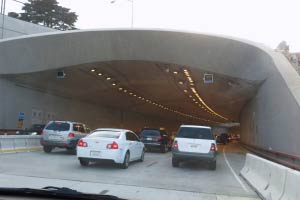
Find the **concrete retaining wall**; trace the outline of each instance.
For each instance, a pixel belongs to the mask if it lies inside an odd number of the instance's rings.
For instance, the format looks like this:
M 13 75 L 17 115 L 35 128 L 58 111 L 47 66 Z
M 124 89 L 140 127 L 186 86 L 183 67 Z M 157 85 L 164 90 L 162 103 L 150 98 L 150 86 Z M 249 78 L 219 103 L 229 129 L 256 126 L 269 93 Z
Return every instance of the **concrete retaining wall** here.
M 4 23 L 4 38 L 9 38 L 16 37 L 24 35 L 34 34 L 38 33 L 49 32 L 57 31 L 57 30 L 42 26 L 31 23 L 16 19 L 11 17 L 5 16 Z M 1 20 L 0 27 L 0 31 L 1 33 L 3 28 L 2 25 L 2 15 L 0 15 L 0 22 Z
M 40 140 L 41 136 L 0 136 L 0 153 L 15 152 L 32 151 L 37 150 L 41 150 L 42 148 L 42 146 L 40 144 Z

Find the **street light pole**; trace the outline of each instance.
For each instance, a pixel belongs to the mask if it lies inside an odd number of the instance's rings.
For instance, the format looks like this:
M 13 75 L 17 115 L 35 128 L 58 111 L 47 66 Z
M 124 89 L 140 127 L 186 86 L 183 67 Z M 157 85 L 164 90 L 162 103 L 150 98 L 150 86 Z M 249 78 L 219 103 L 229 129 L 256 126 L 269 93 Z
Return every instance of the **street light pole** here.
M 4 30 L 5 16 L 5 12 L 6 0 L 1 0 L 1 8 L 2 20 L 2 24 L 1 39 L 5 38 L 4 37 Z

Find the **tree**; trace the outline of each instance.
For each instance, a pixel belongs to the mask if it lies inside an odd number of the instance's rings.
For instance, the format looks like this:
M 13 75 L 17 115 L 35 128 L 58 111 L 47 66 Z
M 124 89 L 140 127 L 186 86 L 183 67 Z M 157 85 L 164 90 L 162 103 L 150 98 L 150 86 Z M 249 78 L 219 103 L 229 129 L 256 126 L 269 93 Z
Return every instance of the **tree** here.
M 22 9 L 24 12 L 20 14 L 20 15 L 19 19 L 37 24 L 43 25 L 48 27 L 53 28 L 60 30 L 71 30 L 75 29 L 75 25 L 74 24 L 77 20 L 78 17 L 75 12 L 70 12 L 70 9 L 60 6 L 59 6 L 57 1 L 55 0 L 28 0 L 29 3 L 25 3 Z

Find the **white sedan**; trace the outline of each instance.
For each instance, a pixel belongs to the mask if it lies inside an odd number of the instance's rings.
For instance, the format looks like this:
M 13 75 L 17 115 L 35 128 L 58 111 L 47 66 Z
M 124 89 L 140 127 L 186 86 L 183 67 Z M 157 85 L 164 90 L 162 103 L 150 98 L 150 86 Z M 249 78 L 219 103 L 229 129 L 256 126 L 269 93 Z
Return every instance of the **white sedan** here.
M 102 129 L 97 129 L 87 136 L 79 140 L 77 146 L 77 156 L 81 165 L 84 166 L 88 166 L 91 161 L 105 160 L 109 160 L 120 165 L 124 169 L 128 168 L 129 162 L 138 160 L 142 162 L 144 159 L 144 155 L 145 151 L 144 144 L 141 142 L 136 134 L 129 130 L 119 129 L 108 129 L 100 128 Z

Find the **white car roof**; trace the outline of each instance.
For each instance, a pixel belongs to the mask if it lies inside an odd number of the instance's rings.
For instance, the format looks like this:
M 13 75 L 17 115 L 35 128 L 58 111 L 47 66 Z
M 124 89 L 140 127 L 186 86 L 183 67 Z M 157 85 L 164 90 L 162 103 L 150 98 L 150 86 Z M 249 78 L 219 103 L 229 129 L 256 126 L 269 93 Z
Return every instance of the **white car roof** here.
M 212 128 L 208 126 L 204 126 L 192 125 L 182 125 L 179 127 L 188 127 L 199 128 L 203 128 L 210 129 Z
M 94 130 L 103 130 L 114 131 L 127 132 L 133 132 L 133 131 L 125 129 L 110 128 L 109 128 L 98 128 Z

